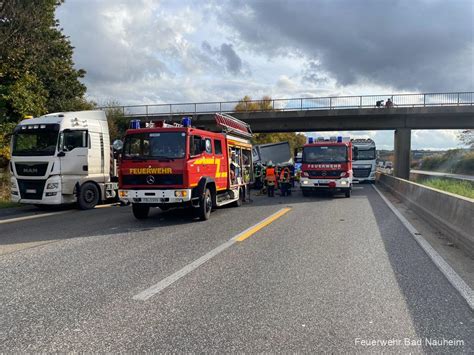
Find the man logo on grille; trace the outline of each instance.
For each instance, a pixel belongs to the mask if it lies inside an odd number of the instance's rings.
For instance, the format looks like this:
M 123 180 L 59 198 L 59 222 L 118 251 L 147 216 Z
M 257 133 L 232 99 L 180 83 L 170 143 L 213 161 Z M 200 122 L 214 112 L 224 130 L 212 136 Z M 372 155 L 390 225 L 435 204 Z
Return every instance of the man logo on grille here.
M 150 175 L 146 177 L 146 182 L 149 184 L 154 184 L 155 180 L 154 176 Z
M 327 174 L 326 170 L 325 172 L 324 170 L 321 175 L 324 176 L 328 175 Z

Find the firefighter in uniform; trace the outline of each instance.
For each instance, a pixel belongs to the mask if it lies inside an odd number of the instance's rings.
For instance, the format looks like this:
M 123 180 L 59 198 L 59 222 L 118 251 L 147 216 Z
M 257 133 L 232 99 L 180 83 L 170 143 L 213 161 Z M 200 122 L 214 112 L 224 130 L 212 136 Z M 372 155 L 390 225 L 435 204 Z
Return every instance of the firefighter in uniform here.
M 266 176 L 265 178 L 267 187 L 267 191 L 268 197 L 274 197 L 274 193 L 276 184 L 277 183 L 276 178 L 276 174 L 274 166 L 272 162 L 273 161 L 269 161 L 267 165 L 266 172 Z
M 288 167 L 283 167 L 281 170 L 279 178 L 279 182 L 281 190 L 281 195 L 282 197 L 291 195 L 291 175 L 290 171 Z

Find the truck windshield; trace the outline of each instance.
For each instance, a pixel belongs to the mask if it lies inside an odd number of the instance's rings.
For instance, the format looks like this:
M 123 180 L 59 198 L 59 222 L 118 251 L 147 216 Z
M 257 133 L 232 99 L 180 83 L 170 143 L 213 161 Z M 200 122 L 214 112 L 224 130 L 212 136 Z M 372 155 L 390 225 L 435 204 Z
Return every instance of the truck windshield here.
M 126 136 L 124 144 L 123 155 L 123 159 L 171 159 L 184 158 L 186 149 L 185 132 L 148 132 L 146 133 L 140 133 Z
M 32 125 L 25 125 L 17 126 L 14 131 L 12 141 L 13 145 L 12 156 L 47 156 L 54 155 L 56 148 L 58 138 L 59 124 L 46 124 L 36 125 L 30 124 Z
M 375 148 L 368 149 L 362 150 L 359 148 L 355 157 L 354 155 L 354 160 L 371 160 L 375 159 Z
M 302 159 L 303 163 L 343 163 L 347 161 L 347 146 L 314 146 L 312 147 L 305 147 L 303 150 L 303 155 Z

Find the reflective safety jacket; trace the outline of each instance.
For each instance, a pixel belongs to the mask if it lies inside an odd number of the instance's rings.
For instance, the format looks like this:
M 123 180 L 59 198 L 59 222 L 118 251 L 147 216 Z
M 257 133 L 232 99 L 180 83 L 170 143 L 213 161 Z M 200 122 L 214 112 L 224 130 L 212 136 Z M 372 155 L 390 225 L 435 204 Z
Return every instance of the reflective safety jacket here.
M 276 179 L 275 168 L 268 167 L 267 169 L 266 167 L 266 180 L 268 185 L 275 185 L 276 181 Z

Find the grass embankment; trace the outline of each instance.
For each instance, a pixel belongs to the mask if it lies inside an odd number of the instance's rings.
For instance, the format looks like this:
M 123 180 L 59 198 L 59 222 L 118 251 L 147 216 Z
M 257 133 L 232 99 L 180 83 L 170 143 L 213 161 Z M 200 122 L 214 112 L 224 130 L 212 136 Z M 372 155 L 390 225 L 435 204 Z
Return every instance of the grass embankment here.
M 10 177 L 8 171 L 3 170 L 5 169 L 0 168 L 0 209 L 2 208 L 6 208 L 19 206 L 18 204 L 10 202 Z
M 448 179 L 430 179 L 419 182 L 422 184 L 429 187 L 448 192 L 473 199 L 474 199 L 474 186 L 471 182 L 467 181 Z
M 425 158 L 415 167 L 422 170 L 453 173 L 459 174 L 474 175 L 474 151 L 468 151 L 459 149 L 446 151 L 445 153 Z

